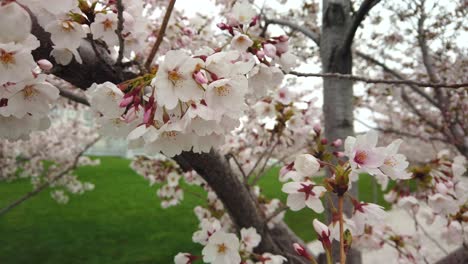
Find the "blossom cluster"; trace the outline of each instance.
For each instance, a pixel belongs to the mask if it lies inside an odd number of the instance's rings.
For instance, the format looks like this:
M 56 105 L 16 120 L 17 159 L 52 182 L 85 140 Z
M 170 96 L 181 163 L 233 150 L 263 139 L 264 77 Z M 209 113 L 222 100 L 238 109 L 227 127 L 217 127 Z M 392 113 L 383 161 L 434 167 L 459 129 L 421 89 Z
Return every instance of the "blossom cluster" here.
M 135 157 L 130 166 L 136 172 L 147 180 L 151 186 L 158 184 L 157 196 L 161 199 L 161 208 L 166 208 L 180 204 L 184 197 L 184 191 L 181 185 L 182 179 L 187 185 L 202 186 L 206 186 L 206 184 L 202 178 L 193 170 L 183 172 L 175 162 L 164 157 L 152 158 L 141 156 Z
M 40 67 L 50 69 L 50 63 L 46 61 L 35 62 L 31 52 L 39 46 L 39 42 L 35 36 L 30 33 L 32 24 L 31 19 L 27 11 L 16 2 L 5 3 L 0 5 L 0 121 L 2 124 L 0 128 L 0 137 L 10 139 L 27 138 L 30 132 L 36 130 L 44 130 L 50 126 L 48 115 L 51 105 L 59 98 L 59 93 L 58 89 L 46 81 L 46 76 L 41 73 Z
M 95 166 L 99 164 L 99 159 L 93 160 L 83 155 L 85 150 L 95 142 L 97 136 L 94 130 L 84 124 L 82 120 L 79 119 L 71 121 L 56 122 L 47 131 L 38 131 L 31 134 L 30 139 L 21 141 L 9 141 L 4 139 L 0 140 L 0 181 L 13 181 L 19 179 L 29 179 L 35 189 L 44 184 L 48 184 L 52 189 L 51 194 L 54 199 L 61 203 L 66 203 L 69 199 L 68 194 L 81 194 L 87 191 L 94 189 L 94 184 L 87 182 L 82 182 L 75 173 L 75 169 L 82 166 Z
M 221 23 L 217 26 L 230 34 L 230 44 L 228 50 L 205 48 L 192 53 L 182 50 L 171 50 L 166 53 L 162 62 L 155 68 L 153 73 L 116 85 L 111 83 L 95 84 L 87 92 L 92 107 L 98 114 L 98 119 L 105 131 L 116 131 L 113 136 L 126 136 L 131 147 L 144 148 L 148 154 L 162 153 L 170 157 L 180 154 L 182 151 L 207 152 L 213 147 L 220 146 L 224 141 L 225 135 L 240 125 L 239 121 L 247 108 L 248 98 L 256 98 L 265 96 L 269 89 L 277 87 L 284 78 L 279 66 L 286 70 L 295 65 L 294 55 L 288 52 L 288 38 L 284 36 L 268 39 L 248 35 L 248 30 L 257 25 L 258 18 L 254 9 L 246 2 L 239 2 L 234 5 L 227 23 Z
M 210 220 L 204 219 L 200 225 L 201 229 L 195 232 L 193 238 L 194 241 L 203 245 L 202 256 L 198 256 L 187 253 L 179 253 L 174 258 L 175 264 L 189 264 L 198 259 L 202 259 L 205 263 L 220 264 L 236 264 L 240 263 L 253 264 L 280 264 L 284 263 L 288 260 L 280 255 L 276 255 L 269 253 L 257 254 L 252 251 L 261 243 L 261 237 L 253 227 L 240 229 L 240 239 L 236 234 L 227 232 L 217 220 Z

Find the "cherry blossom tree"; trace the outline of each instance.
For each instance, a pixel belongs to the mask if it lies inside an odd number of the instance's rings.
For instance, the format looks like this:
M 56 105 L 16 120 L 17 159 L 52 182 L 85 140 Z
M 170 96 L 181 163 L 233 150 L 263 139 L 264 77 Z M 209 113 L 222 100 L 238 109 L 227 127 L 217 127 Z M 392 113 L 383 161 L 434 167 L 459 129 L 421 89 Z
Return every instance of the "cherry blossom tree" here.
M 356 182 L 362 174 L 370 174 L 385 190 L 392 181 L 388 201 L 414 215 L 415 224 L 419 227 L 417 214 L 424 214 L 429 223 L 436 217 L 445 224 L 441 239 L 466 247 L 467 211 L 466 185 L 461 179 L 466 169 L 466 81 L 463 48 L 456 48 L 457 37 L 446 33 L 443 29 L 461 30 L 467 3 L 443 6 L 420 0 L 380 4 L 378 0 L 350 1 L 340 0 L 304 1 L 303 8 L 284 13 L 253 1 L 215 1 L 224 11 L 213 17 L 198 16 L 190 19 L 174 6 L 177 1 L 125 0 L 93 1 L 81 0 L 44 1 L 34 0 L 2 0 L 0 8 L 0 122 L 2 178 L 13 179 L 19 174 L 32 178 L 34 190 L 1 212 L 5 212 L 47 187 L 63 187 L 73 194 L 92 189 L 92 185 L 80 182 L 72 173 L 76 166 L 94 163 L 81 156 L 96 140 L 95 132 L 72 121 L 62 125 L 51 125 L 56 118 L 50 110 L 79 103 L 91 109 L 102 136 L 127 139 L 129 148 L 143 150 L 145 155 L 134 158 L 131 167 L 151 183 L 164 183 L 157 192 L 163 207 L 175 206 L 183 200 L 185 191 L 180 182 L 201 186 L 207 193 L 205 205 L 193 209 L 201 223 L 191 239 L 204 247 L 202 252 L 180 253 L 174 257 L 175 264 L 202 261 L 206 263 L 317 263 L 318 257 L 313 255 L 282 220 L 285 210 L 311 210 L 328 215 L 327 224 L 311 218 L 311 229 L 315 230 L 325 252 L 326 263 L 360 263 L 359 248 L 379 248 L 386 243 L 395 248 L 395 256 L 403 263 L 429 262 L 418 234 L 409 236 L 399 234 L 384 223 L 386 213 L 381 205 L 358 201 Z M 354 109 L 355 105 L 367 107 L 381 113 L 375 120 L 383 132 L 427 140 L 433 137 L 453 147 L 454 154 L 439 153 L 438 157 L 422 165 L 410 167 L 406 157 L 399 152 L 402 140 L 380 143 L 375 130 L 354 137 Z M 383 39 L 384 45 L 378 46 L 371 55 L 358 50 L 375 48 L 375 41 L 365 45 L 366 36 L 357 29 L 362 25 L 382 23 L 387 13 L 392 20 L 399 18 L 402 25 L 394 25 L 399 31 L 416 21 L 415 35 L 403 49 L 399 47 L 392 55 L 380 54 L 401 42 L 401 33 L 371 35 L 370 39 Z M 273 166 L 282 166 L 278 179 L 284 183 L 282 189 L 288 196 L 286 204 L 263 195 L 256 183 Z M 293 76 L 323 77 L 323 129 L 320 123 L 321 115 L 313 90 L 297 92 L 298 82 Z M 402 59 L 396 59 L 405 75 L 394 70 L 379 58 L 398 58 L 398 53 L 408 56 L 415 45 L 422 55 L 409 63 Z M 462 246 L 460 251 L 437 256 L 443 264 L 467 255 Z M 321 64 L 322 72 L 299 72 L 294 69 L 305 63 Z M 356 100 L 352 82 L 364 83 L 368 94 Z M 52 150 L 67 142 L 76 142 L 66 156 Z M 362 62 L 354 63 L 353 56 L 383 70 L 383 74 L 373 68 L 373 79 Z M 51 195 L 61 203 L 69 198 L 59 189 Z M 40 144 L 58 139 L 62 133 L 68 139 L 42 148 Z M 284 32 L 276 34 L 269 30 L 274 26 L 281 26 Z M 60 106 L 59 95 L 73 102 Z M 26 164 L 18 164 L 17 156 L 26 155 Z M 44 167 L 45 160 L 57 162 L 50 167 Z M 371 14 L 381 4 L 380 15 Z M 390 86 L 400 90 L 389 95 Z M 312 41 L 319 49 L 308 49 Z M 449 71 L 449 63 L 460 65 Z M 457 16 L 447 18 L 454 9 Z M 86 92 L 82 96 L 73 86 Z M 426 29 L 426 22 L 431 23 L 431 30 Z M 14 147 L 23 153 L 10 152 Z

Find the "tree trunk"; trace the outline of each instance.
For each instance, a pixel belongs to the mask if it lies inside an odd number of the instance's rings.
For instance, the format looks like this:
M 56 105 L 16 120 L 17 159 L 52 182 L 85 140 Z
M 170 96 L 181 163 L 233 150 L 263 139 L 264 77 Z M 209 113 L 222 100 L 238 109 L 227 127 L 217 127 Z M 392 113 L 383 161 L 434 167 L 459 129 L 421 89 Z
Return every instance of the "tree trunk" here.
M 323 0 L 322 25 L 320 43 L 320 54 L 324 73 L 331 73 L 352 74 L 352 54 L 349 47 L 343 47 L 346 39 L 347 32 L 351 22 L 350 8 L 350 4 L 349 0 Z M 353 85 L 352 81 L 348 79 L 328 78 L 323 78 L 323 110 L 325 126 L 325 136 L 331 142 L 337 139 L 344 139 L 348 136 L 354 135 L 353 120 Z M 361 257 L 358 251 L 353 250 L 348 254 L 347 263 L 361 263 Z M 333 243 L 333 257 L 335 261 L 339 261 L 339 247 L 338 243 Z M 343 208 L 348 216 L 352 213 L 352 206 L 348 201 Z M 354 184 L 351 191 L 353 195 L 357 195 L 357 184 Z M 330 219 L 330 211 L 328 215 Z M 334 199 L 335 204 L 337 199 Z
M 462 246 L 448 255 L 446 256 L 442 259 L 436 262 L 436 264 L 463 264 L 468 263 L 468 250 L 463 244 Z

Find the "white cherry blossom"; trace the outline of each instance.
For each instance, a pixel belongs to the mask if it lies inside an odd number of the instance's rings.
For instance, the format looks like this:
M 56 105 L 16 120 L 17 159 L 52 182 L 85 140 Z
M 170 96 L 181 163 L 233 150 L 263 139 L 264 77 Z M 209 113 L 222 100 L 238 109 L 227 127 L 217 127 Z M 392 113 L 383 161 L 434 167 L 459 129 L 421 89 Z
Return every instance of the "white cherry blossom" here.
M 202 60 L 192 58 L 181 51 L 170 51 L 166 53 L 164 61 L 160 66 L 156 75 L 152 83 L 156 88 L 156 95 L 158 104 L 169 109 L 174 109 L 177 105 L 179 101 L 186 102 L 201 99 L 203 95 L 203 90 L 193 78 L 192 76 L 194 72 L 204 64 Z
M 18 82 L 33 77 L 32 70 L 37 67 L 31 54 L 31 50 L 25 49 L 24 45 L 11 43 L 4 44 L 0 43 L 0 85 L 4 84 L 8 82 Z
M 208 243 L 202 250 L 203 257 L 203 261 L 207 263 L 218 264 L 238 264 L 242 261 L 239 252 L 239 241 L 235 234 L 225 233 L 222 231 L 218 231 L 209 238 Z
M 248 36 L 244 34 L 237 34 L 232 38 L 231 43 L 232 48 L 234 49 L 242 52 L 247 50 L 248 48 L 252 46 L 254 42 Z
M 123 98 L 124 94 L 116 85 L 110 82 L 106 82 L 102 84 L 94 84 L 85 92 L 90 101 L 92 108 L 103 115 L 108 118 L 117 118 L 121 116 L 125 109 L 124 109 L 119 106 L 120 102 Z
M 241 232 L 241 242 L 240 240 L 241 245 L 241 249 L 247 251 L 252 252 L 255 247 L 258 246 L 261 240 L 261 236 L 257 233 L 255 228 L 251 227 L 249 228 L 242 228 L 240 234 Z
M 283 185 L 282 191 L 288 194 L 287 205 L 291 210 L 296 211 L 303 209 L 306 206 L 318 213 L 323 213 L 324 209 L 323 205 L 320 199 L 321 195 L 327 190 L 323 186 L 319 186 L 309 180 L 304 182 L 290 182 Z
M 0 43 L 17 42 L 21 42 L 25 40 L 30 34 L 31 28 L 31 19 L 29 15 L 26 10 L 14 2 L 9 3 L 0 7 Z
M 54 44 L 55 48 L 61 49 L 76 50 L 81 44 L 81 40 L 86 37 L 86 33 L 82 26 L 76 22 L 67 19 L 63 20 L 59 19 L 60 20 L 55 20 L 49 23 L 45 28 L 46 31 L 51 33 L 51 39 Z
M 91 33 L 93 34 L 93 39 L 101 39 L 105 41 L 110 46 L 118 44 L 118 38 L 116 33 L 117 25 L 118 21 L 117 14 L 110 12 L 105 13 L 107 14 L 100 13 L 96 14 L 94 22 L 90 26 Z

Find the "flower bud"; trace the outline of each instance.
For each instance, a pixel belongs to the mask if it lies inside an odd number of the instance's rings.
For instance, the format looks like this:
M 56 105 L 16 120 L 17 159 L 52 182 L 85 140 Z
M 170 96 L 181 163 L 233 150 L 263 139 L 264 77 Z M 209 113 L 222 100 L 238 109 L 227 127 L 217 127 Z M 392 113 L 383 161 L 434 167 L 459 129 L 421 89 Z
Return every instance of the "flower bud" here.
M 269 43 L 268 43 L 264 45 L 263 46 L 263 50 L 266 56 L 271 57 L 269 58 L 274 58 L 276 55 L 276 47 L 273 45 Z
M 336 140 L 332 142 L 332 146 L 335 147 L 340 147 L 342 144 L 342 140 L 340 139 L 336 139 Z
M 293 245 L 294 249 L 298 255 L 303 257 L 309 260 L 313 259 L 312 258 L 305 248 L 301 245 L 297 243 L 294 243 Z
M 119 106 L 122 107 L 126 107 L 133 102 L 134 98 L 134 96 L 130 96 L 125 98 L 120 102 Z
M 265 58 L 265 52 L 262 50 L 258 50 L 256 53 L 256 55 L 260 60 Z
M 320 134 L 322 130 L 320 124 L 315 124 L 313 127 L 314 132 L 318 135 Z
M 42 60 L 37 61 L 37 63 L 40 69 L 47 71 L 51 70 L 53 68 L 53 64 L 49 61 L 45 59 L 40 59 Z
M 206 78 L 205 74 L 200 71 L 199 71 L 195 73 L 193 73 L 193 77 L 198 84 L 202 85 L 208 83 L 208 79 Z
M 318 235 L 318 239 L 321 241 L 323 246 L 325 250 L 329 250 L 331 247 L 331 242 L 329 238 L 330 238 L 331 233 L 328 227 L 317 219 L 314 219 L 313 222 L 313 226 Z

